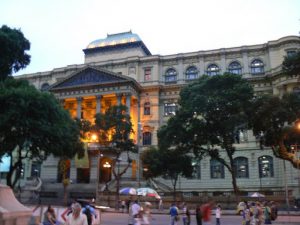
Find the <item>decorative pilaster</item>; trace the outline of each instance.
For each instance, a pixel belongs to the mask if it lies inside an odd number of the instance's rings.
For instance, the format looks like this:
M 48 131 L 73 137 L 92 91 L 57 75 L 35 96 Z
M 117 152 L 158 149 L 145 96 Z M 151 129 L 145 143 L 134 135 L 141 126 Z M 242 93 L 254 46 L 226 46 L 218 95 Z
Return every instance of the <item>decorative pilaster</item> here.
M 82 106 L 82 102 L 83 98 L 82 97 L 78 97 L 76 98 L 77 102 L 77 118 L 80 119 L 81 119 L 81 114 Z
M 131 102 L 131 93 L 127 93 L 125 94 L 126 98 L 126 101 L 127 113 L 130 114 Z
M 103 97 L 102 95 L 97 95 L 96 98 L 96 113 L 100 113 L 101 111 L 101 101 Z
M 118 93 L 116 94 L 117 98 L 117 105 L 121 105 L 121 101 L 122 99 L 123 93 Z
M 242 53 L 243 59 L 243 73 L 245 74 L 249 74 L 249 65 L 248 54 L 246 49 L 243 49 Z

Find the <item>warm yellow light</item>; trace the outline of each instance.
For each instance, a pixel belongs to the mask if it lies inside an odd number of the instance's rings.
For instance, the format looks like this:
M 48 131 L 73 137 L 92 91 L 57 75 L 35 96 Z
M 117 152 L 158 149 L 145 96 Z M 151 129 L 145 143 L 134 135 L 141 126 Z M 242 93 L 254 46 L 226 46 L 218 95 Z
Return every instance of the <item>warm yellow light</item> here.
M 296 125 L 296 128 L 300 130 L 300 122 L 299 121 Z
M 91 140 L 94 141 L 98 140 L 97 139 L 97 135 L 96 134 L 92 134 L 91 136 Z
M 102 166 L 105 168 L 110 168 L 112 166 L 108 163 L 110 162 L 104 162 L 106 163 Z

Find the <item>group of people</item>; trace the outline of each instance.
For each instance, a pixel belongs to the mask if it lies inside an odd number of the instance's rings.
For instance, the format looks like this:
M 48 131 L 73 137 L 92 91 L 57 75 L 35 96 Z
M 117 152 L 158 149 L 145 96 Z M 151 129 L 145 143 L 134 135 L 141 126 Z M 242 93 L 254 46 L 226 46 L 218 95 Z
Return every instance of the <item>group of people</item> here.
M 65 210 L 63 214 L 62 215 L 63 220 L 65 220 L 65 225 L 91 225 L 94 218 L 96 219 L 97 218 L 97 214 L 95 209 L 94 208 L 94 207 L 87 203 L 81 204 L 78 202 L 73 202 L 69 208 Z M 47 209 L 44 214 L 43 225 L 60 225 L 62 224 L 57 218 L 53 208 L 49 205 Z
M 177 225 L 180 221 L 182 217 L 182 221 L 183 225 L 190 225 L 191 223 L 191 215 L 190 210 L 187 205 L 186 203 L 182 203 L 179 207 L 174 203 L 172 203 L 172 204 L 169 211 L 170 217 L 170 224 L 173 225 Z M 195 214 L 197 225 L 202 225 L 209 224 L 211 219 L 211 210 L 214 205 L 214 201 L 209 201 L 208 203 L 201 205 L 197 205 L 196 209 L 195 210 Z M 216 213 L 216 225 L 220 225 L 221 210 L 221 206 L 217 204 Z
M 272 220 L 276 220 L 278 211 L 277 206 L 275 202 L 264 202 L 262 205 L 259 201 L 248 205 L 248 202 L 245 202 L 243 211 L 242 212 L 242 225 L 253 225 L 272 224 Z M 216 204 L 212 201 L 209 201 L 208 203 L 200 205 L 200 204 L 196 206 L 195 213 L 196 221 L 197 225 L 207 225 L 212 224 L 211 219 L 211 210 L 215 207 L 215 225 L 221 225 L 221 221 L 222 209 L 220 204 Z M 184 203 L 179 206 L 173 203 L 170 208 L 169 212 L 170 216 L 170 225 L 175 225 L 179 224 L 181 219 L 183 225 L 190 225 L 191 221 L 191 216 L 190 211 L 186 204 Z
M 272 224 L 272 221 L 276 220 L 278 211 L 277 206 L 275 202 L 264 202 L 263 204 L 258 201 L 250 204 L 249 203 L 245 201 L 244 208 L 243 212 L 242 210 L 243 225 L 255 225 L 268 224 Z
M 141 204 L 137 201 L 139 200 L 132 201 L 134 202 L 129 201 L 128 206 L 129 215 L 128 224 L 131 225 L 150 225 L 151 223 L 152 218 L 151 215 L 151 208 L 152 204 L 150 202 L 146 202 L 143 204 Z

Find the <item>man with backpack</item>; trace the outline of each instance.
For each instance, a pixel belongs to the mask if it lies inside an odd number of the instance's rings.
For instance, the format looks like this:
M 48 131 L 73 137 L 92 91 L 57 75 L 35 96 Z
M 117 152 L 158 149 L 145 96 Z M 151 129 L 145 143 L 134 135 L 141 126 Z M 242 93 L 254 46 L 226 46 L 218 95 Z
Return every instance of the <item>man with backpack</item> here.
M 88 204 L 84 206 L 82 210 L 82 213 L 86 215 L 87 219 L 88 225 L 92 225 L 93 217 L 94 216 L 96 220 L 97 216 L 96 212 L 94 208 Z

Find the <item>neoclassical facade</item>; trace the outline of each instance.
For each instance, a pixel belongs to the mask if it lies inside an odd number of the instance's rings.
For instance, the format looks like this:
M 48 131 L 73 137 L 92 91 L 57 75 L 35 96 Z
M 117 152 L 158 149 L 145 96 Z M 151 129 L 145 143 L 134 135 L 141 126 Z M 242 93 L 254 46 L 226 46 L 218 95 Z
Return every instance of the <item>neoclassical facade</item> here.
M 281 65 L 285 56 L 294 54 L 300 50 L 300 38 L 296 36 L 288 36 L 261 44 L 211 50 L 167 55 L 156 55 L 151 53 L 139 36 L 130 32 L 109 35 L 105 38 L 93 41 L 83 50 L 86 59 L 83 64 L 56 68 L 51 71 L 22 75 L 17 78 L 27 79 L 40 90 L 52 92 L 70 113 L 72 117 L 87 119 L 93 122 L 94 116 L 97 112 L 103 112 L 112 105 L 123 104 L 127 106 L 133 123 L 135 133 L 132 137 L 140 147 L 140 152 L 150 146 L 157 145 L 157 130 L 175 113 L 181 88 L 204 74 L 211 76 L 228 72 L 241 75 L 251 82 L 257 95 L 266 94 L 281 95 L 286 92 L 299 91 L 299 75 L 287 76 L 281 72 Z M 300 196 L 299 185 L 299 171 L 294 169 L 287 163 L 287 170 L 283 171 L 283 160 L 276 158 L 270 149 L 260 150 L 258 141 L 251 132 L 245 130 L 239 134 L 236 146 L 235 160 L 238 179 L 238 185 L 242 190 L 251 191 L 263 190 L 273 192 L 284 190 L 285 178 L 289 189 L 296 196 Z M 194 174 L 192 179 L 179 178 L 178 190 L 189 192 L 194 191 L 206 191 L 223 192 L 232 190 L 230 173 L 216 161 L 206 158 L 198 162 L 194 162 Z M 102 157 L 97 157 L 91 147 L 87 153 L 89 162 L 88 167 L 81 168 L 75 160 L 71 160 L 70 177 L 75 188 L 77 184 L 85 183 L 90 188 L 94 190 L 98 175 L 102 174 L 100 181 L 107 182 L 112 179 L 110 166 L 114 157 L 108 152 L 104 152 Z M 41 165 L 36 166 L 33 161 L 26 164 L 25 172 L 29 177 L 32 173 L 32 165 L 36 168 L 44 183 L 55 184 L 61 182 L 57 171 L 58 159 L 51 157 Z M 139 154 L 131 156 L 134 160 L 126 175 L 128 180 L 143 179 L 142 175 L 143 167 L 139 162 Z M 169 180 L 161 178 L 156 181 L 167 186 L 171 184 Z M 120 161 L 120 167 L 124 166 L 124 162 Z M 121 184 L 126 185 L 125 177 Z M 99 165 L 101 171 L 96 171 Z M 122 161 L 126 161 L 125 155 Z

